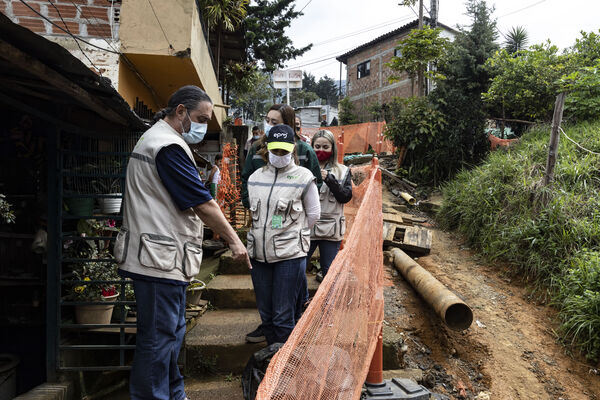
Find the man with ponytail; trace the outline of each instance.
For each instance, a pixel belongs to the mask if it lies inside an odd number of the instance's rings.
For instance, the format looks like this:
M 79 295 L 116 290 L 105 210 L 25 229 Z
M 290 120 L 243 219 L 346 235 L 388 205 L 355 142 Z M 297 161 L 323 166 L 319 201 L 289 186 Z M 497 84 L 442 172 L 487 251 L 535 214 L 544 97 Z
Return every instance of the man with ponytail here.
M 182 400 L 187 399 L 177 361 L 185 333 L 185 290 L 192 278 L 199 272 L 202 256 L 203 224 L 207 225 L 228 243 L 235 258 L 250 263 L 245 247 L 200 179 L 189 144 L 201 143 L 207 130 L 207 125 L 212 116 L 213 104 L 208 95 L 197 86 L 180 87 L 170 98 L 166 108 L 156 113 L 154 125 L 142 135 L 133 150 L 127 169 L 123 224 L 115 243 L 115 256 L 121 276 L 132 279 L 136 298 L 137 324 L 136 347 L 130 378 L 130 398 L 134 400 L 147 399 Z

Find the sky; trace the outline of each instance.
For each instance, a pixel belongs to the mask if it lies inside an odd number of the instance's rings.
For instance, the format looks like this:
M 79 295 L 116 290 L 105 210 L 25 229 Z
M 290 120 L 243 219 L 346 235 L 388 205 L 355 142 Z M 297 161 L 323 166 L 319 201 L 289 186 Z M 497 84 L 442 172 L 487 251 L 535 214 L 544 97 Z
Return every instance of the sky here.
M 378 37 L 416 19 L 418 11 L 415 6 L 415 13 L 408 7 L 398 6 L 399 0 L 296 0 L 296 10 L 304 9 L 304 15 L 293 21 L 287 33 L 294 43 L 294 47 L 302 47 L 313 42 L 313 48 L 302 56 L 287 63 L 286 68 L 301 69 L 314 75 L 319 78 L 325 75 L 337 80 L 340 74 L 340 64 L 335 57 Z M 497 19 L 497 27 L 502 34 L 506 34 L 512 27 L 522 26 L 528 31 L 530 45 L 549 40 L 562 49 L 571 46 L 580 35 L 580 30 L 597 32 L 600 28 L 600 0 L 487 0 L 488 5 L 495 5 L 493 16 Z M 439 0 L 439 22 L 451 27 L 470 25 L 470 21 L 465 14 L 465 0 Z M 430 8 L 430 0 L 424 0 L 425 9 Z M 343 66 L 342 79 L 346 79 L 345 65 Z M 503 41 L 501 34 L 498 40 Z

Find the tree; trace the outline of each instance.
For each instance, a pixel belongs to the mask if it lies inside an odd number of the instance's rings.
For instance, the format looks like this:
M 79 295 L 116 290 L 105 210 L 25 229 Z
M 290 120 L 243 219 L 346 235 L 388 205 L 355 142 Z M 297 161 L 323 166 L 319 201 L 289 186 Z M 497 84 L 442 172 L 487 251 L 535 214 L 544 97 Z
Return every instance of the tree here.
M 254 5 L 248 6 L 248 15 L 245 21 L 246 32 L 245 36 L 249 60 L 261 61 L 264 72 L 271 72 L 278 68 L 282 68 L 285 62 L 303 54 L 311 48 L 312 44 L 299 49 L 294 47 L 292 41 L 284 32 L 290 26 L 291 22 L 303 13 L 294 10 L 294 0 L 256 0 Z
M 316 85 L 315 92 L 320 98 L 326 100 L 326 104 L 337 106 L 338 102 L 338 90 L 336 82 L 331 78 L 325 75 L 324 77 L 320 78 Z
M 405 38 L 401 39 L 398 43 L 397 49 L 401 50 L 401 55 L 392 57 L 391 61 L 385 65 L 398 72 L 407 72 L 410 78 L 414 79 L 420 71 L 426 70 L 428 65 L 437 63 L 446 53 L 449 43 L 448 39 L 440 36 L 442 30 L 438 28 L 432 28 L 426 25 L 421 29 L 413 29 Z M 433 68 L 424 75 L 429 79 L 438 80 L 445 78 L 434 68 Z M 394 75 L 389 78 L 390 83 L 400 80 L 399 75 Z M 422 95 L 422 88 L 418 87 L 417 95 Z
M 504 49 L 510 54 L 513 54 L 525 49 L 528 42 L 528 36 L 527 32 L 522 26 L 517 26 L 510 29 L 506 36 L 505 45 Z
M 576 42 L 569 50 L 572 55 L 572 60 L 578 67 L 594 67 L 597 62 L 600 58 L 600 35 L 593 32 L 586 33 L 588 32 L 581 31 L 582 38 L 576 39 Z
M 483 98 L 494 113 L 504 115 L 510 118 L 533 120 L 547 120 L 551 118 L 555 99 L 561 88 L 560 78 L 567 72 L 567 56 L 558 54 L 558 48 L 549 42 L 542 45 L 534 45 L 528 50 L 522 50 L 515 57 L 502 49 L 489 59 L 487 65 L 494 71 L 495 75 L 488 90 L 483 94 Z
M 317 84 L 315 76 L 310 73 L 303 72 L 302 86 L 303 90 L 304 90 L 308 92 L 316 92 L 317 86 Z
M 274 95 L 274 90 L 271 86 L 271 79 L 268 74 L 258 71 L 254 71 L 248 75 L 247 80 L 244 85 L 240 85 L 232 88 L 231 93 L 231 103 L 233 108 L 241 111 L 244 117 L 256 121 L 262 118 L 266 112 L 266 107 L 272 99 Z
M 446 123 L 445 117 L 436 104 L 430 101 L 428 97 L 410 97 L 405 99 L 395 98 L 391 105 L 393 115 L 386 125 L 385 135 L 394 142 L 397 147 L 404 147 L 408 150 L 407 155 L 407 161 L 409 165 L 409 176 L 413 179 L 420 181 L 428 181 L 433 180 L 434 185 L 438 183 L 440 177 L 444 176 L 446 157 L 446 150 L 438 144 L 444 141 L 442 137 Z
M 466 5 L 467 13 L 471 20 L 471 26 L 460 28 L 454 42 L 449 49 L 448 54 L 438 66 L 439 70 L 447 79 L 440 80 L 430 96 L 430 100 L 444 116 L 446 124 L 442 132 L 436 136 L 436 150 L 440 168 L 436 172 L 438 178 L 448 178 L 465 166 L 476 164 L 482 160 L 488 152 L 489 146 L 484 130 L 486 114 L 481 95 L 489 87 L 490 73 L 485 64 L 487 59 L 495 53 L 498 47 L 497 42 L 496 24 L 492 17 L 493 10 L 483 0 L 469 0 Z
M 221 41 L 222 31 L 234 31 L 243 21 L 247 14 L 248 0 L 200 0 L 200 6 L 203 11 L 202 14 L 207 24 L 209 29 L 217 29 L 217 52 L 216 59 L 217 65 L 216 70 L 217 80 L 219 80 L 220 70 L 221 48 Z
M 350 97 L 346 97 L 339 102 L 340 109 L 338 115 L 340 124 L 343 125 L 355 124 L 359 122 L 358 118 L 354 111 L 354 107 L 352 103 L 349 98 Z
M 312 91 L 308 91 L 304 89 L 296 90 L 291 93 L 291 103 L 296 107 L 309 105 L 309 103 L 313 102 L 319 99 L 319 97 L 316 93 Z

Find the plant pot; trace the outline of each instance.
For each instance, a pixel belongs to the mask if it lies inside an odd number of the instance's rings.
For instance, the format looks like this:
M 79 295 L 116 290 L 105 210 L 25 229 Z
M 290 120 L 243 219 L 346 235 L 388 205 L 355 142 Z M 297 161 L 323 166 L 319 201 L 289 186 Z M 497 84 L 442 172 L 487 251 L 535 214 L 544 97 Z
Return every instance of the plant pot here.
M 206 284 L 202 281 L 194 279 L 191 284 L 197 283 L 201 284 L 200 286 L 188 287 L 186 291 L 186 303 L 192 305 L 198 305 L 201 299 L 202 290 L 206 288 Z
M 122 198 L 101 198 L 97 200 L 99 200 L 100 210 L 102 214 L 118 214 L 120 211 L 122 202 Z M 115 193 L 111 195 L 121 195 L 121 193 Z
M 67 208 L 67 212 L 71 215 L 82 216 L 90 216 L 93 214 L 94 202 L 94 198 L 65 198 L 64 203 Z
M 110 324 L 111 319 L 114 306 L 113 304 L 104 305 L 100 304 L 98 305 L 81 305 L 75 306 L 75 312 L 76 322 L 79 324 Z M 102 301 L 113 301 L 119 297 L 119 292 L 111 296 L 102 296 Z

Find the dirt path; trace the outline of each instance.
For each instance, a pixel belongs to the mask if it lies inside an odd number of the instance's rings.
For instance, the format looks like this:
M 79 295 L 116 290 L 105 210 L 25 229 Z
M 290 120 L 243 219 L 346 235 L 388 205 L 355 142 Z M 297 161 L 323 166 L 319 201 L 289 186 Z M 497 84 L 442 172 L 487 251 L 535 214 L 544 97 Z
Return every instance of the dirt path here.
M 555 342 L 553 331 L 555 310 L 527 302 L 527 290 L 503 275 L 498 267 L 479 263 L 476 254 L 451 234 L 431 228 L 433 232 L 433 246 L 431 254 L 416 260 L 473 308 L 474 322 L 467 331 L 457 332 L 445 328 L 434 313 L 392 267 L 386 267 L 396 286 L 386 288 L 386 323 L 404 335 L 403 360 L 404 368 L 419 368 L 425 371 L 424 384 L 434 391 L 448 395 L 451 399 L 498 399 L 502 400 L 521 399 L 600 399 L 600 376 L 580 360 L 576 360 L 565 354 L 565 349 Z M 386 193 L 384 205 L 390 201 L 390 195 Z

